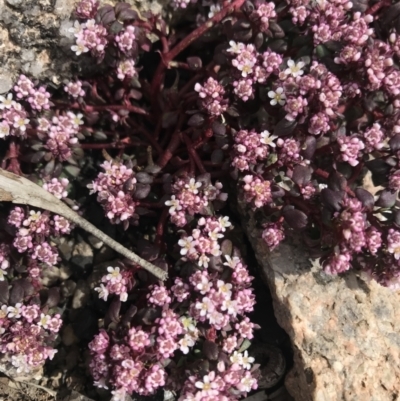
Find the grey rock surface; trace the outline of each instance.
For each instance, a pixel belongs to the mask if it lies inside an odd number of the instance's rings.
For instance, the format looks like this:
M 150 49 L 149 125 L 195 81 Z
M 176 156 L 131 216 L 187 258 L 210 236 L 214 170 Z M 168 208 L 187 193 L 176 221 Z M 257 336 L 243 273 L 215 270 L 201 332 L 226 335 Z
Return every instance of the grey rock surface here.
M 74 25 L 70 17 L 78 0 L 0 0 L 0 94 L 8 92 L 12 87 L 16 77 L 21 73 L 28 75 L 32 78 L 49 81 L 56 85 L 61 84 L 63 80 L 69 80 L 74 73 L 79 72 L 82 63 L 78 64 L 78 60 L 70 49 L 74 42 L 74 35 L 68 30 Z M 169 0 L 127 0 L 132 6 L 141 12 L 150 11 L 155 14 L 164 13 Z M 116 0 L 108 0 L 100 3 L 115 4 Z
M 300 243 L 293 240 L 281 244 L 279 248 L 271 253 L 261 237 L 261 231 L 252 211 L 248 210 L 242 202 L 239 207 L 243 223 L 262 270 L 262 276 L 268 284 L 272 294 L 277 321 L 290 336 L 294 352 L 294 366 L 286 377 L 285 386 L 296 401 L 387 401 L 400 400 L 400 310 L 398 306 L 400 302 L 400 293 L 385 288 L 357 273 L 351 272 L 341 276 L 330 276 L 324 273 L 318 263 L 311 263 Z

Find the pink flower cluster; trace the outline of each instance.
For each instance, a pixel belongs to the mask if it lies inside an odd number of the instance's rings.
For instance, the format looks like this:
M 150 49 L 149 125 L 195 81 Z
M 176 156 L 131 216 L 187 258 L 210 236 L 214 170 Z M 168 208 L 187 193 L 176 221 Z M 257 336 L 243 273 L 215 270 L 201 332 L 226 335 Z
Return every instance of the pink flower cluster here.
M 65 198 L 69 195 L 66 189 L 69 183 L 69 180 L 65 178 L 60 179 L 56 178 L 52 178 L 49 182 L 45 182 L 43 185 L 43 188 L 52 194 L 57 198 L 60 199 Z
M 233 75 L 235 79 L 233 82 L 233 92 L 238 98 L 245 102 L 253 97 L 256 88 L 255 84 L 265 84 L 268 78 L 273 74 L 277 75 L 283 58 L 278 54 L 269 50 L 263 53 L 259 53 L 253 44 L 246 44 L 239 42 L 229 41 L 230 46 L 227 51 L 233 58 L 231 62 L 233 67 Z M 273 3 L 267 3 L 258 7 L 259 12 L 255 11 L 253 15 L 261 18 L 259 20 L 264 27 L 268 25 L 269 17 L 264 17 L 267 15 L 275 16 L 274 7 Z
M 95 290 L 99 293 L 99 297 L 106 301 L 107 301 L 109 295 L 112 294 L 118 295 L 121 301 L 123 302 L 127 301 L 128 297 L 128 291 L 132 288 L 133 284 L 133 279 L 132 274 L 129 270 L 124 270 L 121 272 L 119 267 L 114 267 L 110 266 L 107 268 L 108 274 L 102 277 L 102 282 L 99 287 L 96 287 Z
M 134 188 L 137 181 L 133 170 L 127 167 L 123 164 L 111 161 L 105 161 L 101 166 L 105 172 L 100 172 L 97 178 L 87 187 L 91 189 L 90 194 L 97 193 L 97 200 L 102 204 L 107 216 L 113 224 L 117 224 L 121 222 L 128 221 L 135 217 L 135 209 L 137 202 L 134 201 L 132 195 L 133 191 L 125 189 L 128 182 L 130 187 Z
M 267 180 L 261 180 L 260 178 L 253 175 L 246 175 L 243 179 L 244 183 L 243 187 L 245 200 L 249 203 L 253 204 L 255 208 L 259 208 L 271 202 L 272 202 L 271 187 L 271 182 Z
M 206 214 L 207 208 L 211 202 L 218 200 L 225 201 L 227 198 L 227 194 L 222 192 L 222 184 L 217 181 L 214 185 L 204 177 L 198 177 L 197 182 L 195 178 L 186 177 L 177 179 L 172 185 L 172 194 L 171 199 L 165 202 L 165 205 L 169 207 L 169 213 L 171 217 L 171 222 L 180 227 L 186 226 L 188 219 L 187 215 L 192 216 L 196 214 Z
M 49 315 L 36 304 L 24 304 L 18 303 L 10 307 L 3 303 L 0 308 L 0 352 L 2 355 L 2 361 L 10 364 L 20 373 L 24 374 L 33 372 L 44 364 L 47 359 L 52 359 L 57 350 L 51 346 L 61 326 L 62 322 L 59 314 Z
M 98 9 L 100 3 L 96 0 L 81 0 L 76 6 L 75 12 L 79 18 L 87 19 L 94 18 Z
M 48 138 L 44 146 L 52 153 L 53 157 L 61 161 L 66 161 L 72 156 L 72 149 L 78 142 L 77 136 L 80 126 L 83 125 L 83 114 L 75 114 L 69 111 L 64 115 L 53 116 L 50 120 L 44 117 L 39 118 L 37 122 L 37 129 L 39 133 Z
M 126 335 L 117 340 L 115 335 L 110 337 L 104 329 L 97 335 L 89 345 L 92 356 L 90 367 L 95 383 L 99 387 L 105 387 L 108 383 L 113 386 L 113 400 L 124 400 L 125 395 L 135 393 L 146 395 L 152 394 L 160 387 L 165 385 L 167 374 L 162 366 L 165 359 L 172 357 L 175 351 L 180 347 L 178 338 L 183 336 L 183 338 L 196 335 L 193 333 L 194 327 L 190 323 L 186 329 L 183 323 L 185 317 L 180 318 L 169 306 L 168 302 L 164 304 L 160 319 L 156 319 L 151 329 L 139 326 L 131 328 Z M 153 289 L 153 294 L 157 299 L 157 293 L 159 289 L 156 285 Z M 152 362 L 147 358 L 152 354 Z M 193 346 L 195 340 L 191 339 Z
M 211 399 L 236 400 L 257 388 L 257 382 L 252 373 L 253 358 L 246 353 L 238 352 L 244 340 L 253 338 L 253 331 L 256 327 L 245 314 L 252 312 L 255 302 L 255 297 L 250 287 L 252 279 L 246 266 L 238 256 L 225 255 L 221 259 L 221 248 L 218 242 L 230 225 L 228 218 L 200 217 L 198 228 L 192 231 L 192 242 L 187 236 L 180 241 L 182 256 L 195 261 L 201 269 L 195 267 L 189 276 L 182 277 L 174 277 L 171 287 L 158 284 L 151 285 L 145 296 L 145 302 L 151 310 L 159 310 L 159 315 L 151 324 L 132 326 L 127 332 L 124 328 L 107 331 L 101 330 L 89 345 L 92 357 L 90 368 L 97 387 L 112 387 L 113 400 L 118 401 L 123 400 L 126 394 L 138 393 L 144 395 L 151 395 L 160 387 L 166 385 L 168 367 L 164 368 L 166 361 L 182 354 L 188 354 L 199 341 L 209 340 L 226 355 L 223 362 L 211 367 L 205 377 L 200 378 L 185 367 L 185 382 L 177 379 L 176 373 L 168 379 L 176 390 L 182 390 L 182 399 L 191 399 L 203 401 Z M 123 275 L 118 268 L 109 267 L 106 281 L 110 283 L 120 281 Z M 220 258 L 221 270 L 208 269 L 208 251 L 212 252 Z M 179 302 L 184 308 L 171 308 Z
M 50 235 L 54 235 L 58 236 L 62 234 L 66 234 L 70 232 L 71 226 L 68 220 L 61 216 L 56 215 L 51 217 L 49 212 L 43 212 L 31 210 L 28 215 L 21 207 L 15 207 L 9 214 L 8 223 L 18 228 L 13 244 L 16 249 L 21 253 L 28 252 L 30 258 L 51 266 L 57 264 L 58 260 L 58 252 L 55 247 L 51 246 L 47 240 Z
M 192 230 L 192 235 L 183 237 L 179 240 L 178 245 L 181 247 L 180 254 L 191 261 L 195 261 L 201 267 L 207 267 L 211 256 L 217 256 L 221 255 L 219 240 L 224 237 L 224 233 L 231 225 L 228 217 L 221 217 L 217 218 L 213 217 L 203 217 L 198 220 L 198 228 Z
M 250 20 L 256 23 L 260 32 L 268 32 L 270 20 L 276 18 L 275 4 L 273 2 L 263 3 L 259 2 L 254 11 L 250 15 Z
M 224 113 L 227 109 L 227 101 L 224 97 L 225 93 L 225 89 L 218 81 L 211 77 L 209 77 L 202 87 L 202 85 L 196 82 L 194 89 L 199 94 L 200 102 L 201 107 L 205 110 L 212 116 L 218 116 Z
M 65 92 L 69 94 L 71 96 L 76 99 L 76 98 L 83 97 L 85 94 L 85 92 L 82 87 L 82 82 L 78 80 L 74 81 L 76 82 L 68 82 L 66 86 L 64 88 Z
M 374 227 L 369 224 L 366 218 L 366 214 L 363 205 L 359 200 L 352 198 L 345 198 L 342 203 L 343 210 L 335 214 L 341 234 L 341 240 L 335 250 L 334 254 L 329 257 L 324 263 L 324 268 L 327 273 L 332 274 L 336 274 L 341 273 L 351 268 L 352 255 L 364 253 L 368 250 L 371 255 L 375 255 L 382 246 L 382 240 L 381 233 Z
M 75 52 L 78 56 L 82 54 L 91 51 L 92 56 L 100 58 L 104 55 L 105 47 L 108 45 L 107 32 L 106 28 L 102 25 L 96 23 L 94 19 L 88 19 L 85 24 L 80 24 L 76 21 L 73 31 L 76 38 L 76 44 L 71 47 L 71 50 Z
M 285 235 L 283 229 L 282 224 L 276 223 L 269 223 L 264 226 L 264 230 L 262 234 L 262 238 L 266 243 L 272 252 L 285 238 Z
M 247 170 L 258 162 L 263 161 L 269 155 L 270 149 L 276 146 L 273 141 L 278 137 L 274 136 L 271 136 L 268 131 L 264 131 L 260 134 L 251 129 L 251 131 L 245 130 L 241 130 L 234 134 L 233 158 L 232 165 L 242 171 Z

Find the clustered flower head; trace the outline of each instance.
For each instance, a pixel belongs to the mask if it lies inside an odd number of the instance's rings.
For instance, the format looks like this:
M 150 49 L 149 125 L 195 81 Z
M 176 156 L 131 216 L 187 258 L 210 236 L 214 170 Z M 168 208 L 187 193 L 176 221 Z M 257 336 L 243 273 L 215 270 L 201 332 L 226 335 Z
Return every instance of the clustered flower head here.
M 98 177 L 88 186 L 91 190 L 91 194 L 96 193 L 98 201 L 102 204 L 107 216 L 111 222 L 116 224 L 124 221 L 128 222 L 136 216 L 135 211 L 136 203 L 133 198 L 134 189 L 137 181 L 135 177 L 134 171 L 123 164 L 111 161 L 106 161 L 101 164 L 104 172 L 99 173 Z
M 339 274 L 356 267 L 391 289 L 400 289 L 400 212 L 397 198 L 400 187 L 400 39 L 389 4 L 384 3 L 369 8 L 344 0 L 327 1 L 287 0 L 284 9 L 274 1 L 240 2 L 172 0 L 172 7 L 197 9 L 194 32 L 176 25 L 173 37 L 161 15 L 139 15 L 125 3 L 103 7 L 97 0 L 80 0 L 70 32 L 76 37 L 71 51 L 103 65 L 105 76 L 79 80 L 78 76 L 53 93 L 22 74 L 10 92 L 0 96 L 0 133 L 4 146 L 3 169 L 34 177 L 49 193 L 69 204 L 74 204 L 67 196 L 80 193 L 89 173 L 98 168 L 100 153 L 106 160 L 89 186 L 109 221 L 127 230 L 130 224 L 137 226 L 124 237 L 119 229 L 115 234 L 145 259 L 168 271 L 168 281 L 159 282 L 138 267 L 118 262 L 109 266 L 94 289 L 107 311 L 96 336 L 90 343 L 90 367 L 96 386 L 110 389 L 114 401 L 121 401 L 131 394 L 151 395 L 164 386 L 176 392 L 180 401 L 238 401 L 257 387 L 257 368 L 247 346 L 257 327 L 249 317 L 255 302 L 249 270 L 237 250 L 229 217 L 222 213 L 230 177 L 238 181 L 239 201 L 257 213 L 260 236 L 272 252 L 295 231 L 321 252 L 321 264 L 327 274 Z M 43 272 L 59 262 L 57 242 L 71 231 L 71 224 L 64 217 L 25 207 L 15 207 L 9 212 L 7 238 L 0 246 L 0 287 L 26 284 L 28 294 L 22 301 L 0 304 L 0 356 L 23 373 L 39 367 L 54 355 L 54 342 L 61 323 L 57 310 L 38 304 L 45 280 Z M 366 172 L 371 175 L 373 185 L 382 187 L 373 193 L 362 187 Z M 158 68 L 146 70 L 155 51 L 161 54 Z M 216 45 L 211 51 L 202 45 L 211 38 Z M 24 266 L 12 266 L 17 253 Z M 152 57 L 140 57 L 147 51 Z
M 67 161 L 72 155 L 73 148 L 77 145 L 78 141 L 77 136 L 79 132 L 80 126 L 84 124 L 83 119 L 83 114 L 80 113 L 76 114 L 70 111 L 63 115 L 54 116 L 50 119 L 43 117 L 37 119 L 37 131 L 47 138 L 44 147 L 50 151 L 54 158 L 60 161 Z
M 253 357 L 249 356 L 248 351 L 238 352 L 244 340 L 253 338 L 253 331 L 256 327 L 246 315 L 254 309 L 255 297 L 250 286 L 253 278 L 249 275 L 247 267 L 238 256 L 221 255 L 219 248 L 215 255 L 219 255 L 223 269 L 219 272 L 208 269 L 208 264 L 196 262 L 197 266 L 189 276 L 184 278 L 176 277 L 171 287 L 157 284 L 149 287 L 146 296 L 147 306 L 159 312 L 151 325 L 135 325 L 128 330 L 100 331 L 89 345 L 92 357 L 90 367 L 97 387 L 105 387 L 112 386 L 113 400 L 121 400 L 127 394 L 136 393 L 146 395 L 152 394 L 167 382 L 168 374 L 164 366 L 167 359 L 178 355 L 187 354 L 194 348 L 211 339 L 220 350 L 226 354 L 225 362 L 220 362 L 213 366 L 207 374 L 201 377 L 188 373 L 185 382 L 178 381 L 176 376 L 171 377 L 177 390 L 181 390 L 181 400 L 198 399 L 210 395 L 219 399 L 234 400 L 239 399 L 257 387 L 257 381 L 252 374 Z M 194 234 L 198 241 L 205 243 L 214 240 L 216 250 L 230 224 L 228 219 L 199 218 L 199 235 Z M 107 282 L 119 282 L 123 274 L 119 269 L 108 267 Z M 193 252 L 182 246 L 182 255 L 185 259 L 189 255 L 195 260 Z M 187 308 L 171 309 L 174 302 L 179 302 Z
M 40 304 L 35 303 L 34 298 L 28 295 L 24 298 L 24 303 L 19 302 L 15 303 L 0 303 L 0 352 L 3 364 L 8 364 L 16 369 L 17 373 L 26 374 L 30 374 L 43 366 L 46 360 L 52 359 L 57 350 L 53 348 L 55 340 L 62 323 L 61 316 L 57 313 L 48 313 L 48 307 L 41 307 Z M 4 243 L 0 245 L 0 282 L 4 281 L 13 283 L 12 278 L 14 274 L 13 267 L 11 263 L 10 247 Z M 33 286 L 28 293 L 32 294 Z M 8 295 L 3 294 L 3 299 Z M 28 281 L 25 285 L 29 286 Z
M 108 274 L 102 277 L 100 286 L 94 289 L 99 293 L 99 297 L 105 301 L 107 301 L 109 295 L 113 294 L 118 295 L 120 300 L 123 302 L 127 301 L 128 297 L 128 291 L 130 291 L 132 287 L 132 275 L 130 271 L 125 270 L 121 271 L 120 267 L 115 267 L 109 266 L 107 269 Z
M 57 351 L 54 347 L 54 342 L 57 334 L 60 329 L 62 322 L 59 314 L 49 315 L 38 304 L 26 302 L 28 303 L 17 303 L 13 305 L 1 304 L 0 309 L 0 352 L 2 356 L 2 363 L 9 364 L 15 368 L 17 373 L 26 374 L 30 374 L 36 371 L 43 366 L 46 360 L 52 359 Z
M 27 252 L 30 258 L 48 266 L 52 266 L 57 264 L 59 258 L 57 249 L 49 243 L 51 235 L 59 236 L 62 234 L 68 234 L 71 229 L 71 225 L 69 221 L 62 216 L 52 215 L 46 211 L 44 212 L 32 210 L 26 211 L 20 207 L 16 207 L 9 213 L 8 223 L 18 229 L 17 233 L 13 242 L 14 247 L 21 253 Z
M 192 177 L 178 178 L 172 185 L 172 192 L 171 199 L 165 202 L 165 205 L 169 207 L 169 213 L 171 216 L 171 222 L 180 227 L 185 226 L 188 222 L 187 218 L 196 214 L 206 214 L 208 206 L 214 201 L 219 200 L 224 202 L 227 198 L 227 194 L 222 192 L 222 184 L 218 180 L 213 185 L 208 176 L 202 176 L 197 179 Z

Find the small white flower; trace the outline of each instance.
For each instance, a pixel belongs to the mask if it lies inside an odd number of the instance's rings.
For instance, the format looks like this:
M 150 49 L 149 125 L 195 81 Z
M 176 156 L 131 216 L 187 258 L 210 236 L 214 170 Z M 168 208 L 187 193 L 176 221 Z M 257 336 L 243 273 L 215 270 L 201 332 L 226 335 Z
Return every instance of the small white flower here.
M 184 238 L 183 238 L 178 241 L 178 245 L 182 248 L 180 252 L 180 253 L 183 257 L 184 255 L 192 253 L 195 250 L 194 245 L 195 247 L 195 242 L 192 236 L 188 236 Z
M 218 292 L 222 294 L 227 298 L 230 298 L 232 293 L 232 284 L 224 282 L 223 280 L 218 280 L 217 282 Z
M 229 267 L 233 269 L 237 268 L 236 267 L 240 262 L 240 261 L 239 257 L 236 256 L 232 258 L 228 255 L 225 255 L 225 259 L 228 261 L 224 263 L 224 265 Z
M 229 221 L 229 217 L 227 216 L 223 217 L 220 217 L 218 220 L 222 232 L 225 232 L 228 227 L 232 226 L 231 222 Z
M 203 295 L 209 292 L 211 288 L 211 284 L 208 279 L 204 276 L 201 277 L 201 282 L 196 285 L 196 289 Z
M 271 135 L 269 131 L 266 130 L 261 133 L 261 142 L 264 144 L 274 148 L 276 147 L 276 144 L 274 142 L 278 137 L 274 135 Z
M 14 306 L 16 307 L 10 306 L 7 309 L 8 313 L 8 317 L 10 318 L 12 317 L 19 318 L 21 315 L 22 308 L 22 304 L 20 303 L 18 303 Z
M 26 130 L 26 126 L 29 122 L 29 119 L 26 119 L 22 117 L 16 116 L 14 118 L 14 125 L 13 123 L 14 128 L 18 129 L 23 132 Z
M 75 37 L 78 37 L 80 33 L 83 29 L 84 28 L 84 24 L 81 25 L 79 22 L 79 21 L 76 20 L 74 23 L 73 27 L 69 28 L 68 31 L 69 32 L 73 33 Z
M 12 100 L 13 96 L 12 93 L 8 93 L 7 96 L 8 97 L 0 96 L 0 109 L 10 109 L 16 102 Z
M 6 305 L 2 305 L 0 309 L 0 319 L 5 319 L 3 318 L 7 317 L 8 311 L 8 309 Z
M 211 5 L 210 8 L 208 15 L 208 18 L 213 18 L 215 15 L 216 14 L 221 11 L 221 6 L 218 4 L 214 4 L 216 5 Z
M 279 87 L 275 90 L 277 91 L 272 91 L 272 90 L 268 92 L 268 96 L 272 99 L 270 102 L 270 104 L 274 106 L 278 104 L 282 106 L 286 103 L 285 102 L 286 97 L 284 93 L 283 92 L 283 88 L 281 87 Z
M 2 121 L 0 124 L 0 138 L 3 138 L 9 135 L 10 133 L 10 128 L 9 124 L 5 121 Z
M 83 27 L 89 30 L 94 30 L 96 27 L 96 23 L 95 19 L 92 19 L 88 20 L 84 25 L 83 23 Z
M 104 301 L 108 301 L 107 300 L 109 293 L 108 289 L 103 285 L 105 284 L 100 284 L 100 287 L 97 287 L 93 289 L 99 293 L 99 298 L 103 299 Z
M 237 351 L 236 351 L 231 355 L 230 360 L 233 364 L 236 364 L 241 365 L 242 363 L 242 358 L 243 358 L 242 354 Z
M 90 48 L 86 47 L 85 43 L 81 41 L 77 41 L 76 44 L 76 45 L 71 46 L 71 50 L 76 53 L 77 56 L 82 55 L 80 54 L 85 53 L 89 51 L 89 49 Z
M 75 115 L 74 113 L 70 112 L 69 111 L 68 115 L 71 119 L 72 123 L 75 127 L 79 127 L 79 126 L 84 124 L 83 119 L 82 121 L 83 116 L 84 115 L 80 113 Z
M 115 283 L 121 281 L 122 277 L 121 273 L 120 272 L 120 268 L 118 267 L 114 268 L 110 266 L 106 269 L 109 273 L 106 277 L 106 279 L 112 283 Z
M 235 41 L 231 41 L 229 42 L 230 48 L 227 50 L 229 53 L 240 54 L 241 52 L 245 47 L 245 45 L 244 44 L 240 42 L 236 43 Z
M 185 189 L 186 188 L 191 192 L 196 195 L 199 191 L 197 190 L 203 185 L 199 182 L 196 182 L 194 178 L 191 178 L 188 184 L 185 185 Z
M 40 319 L 38 323 L 37 324 L 45 329 L 47 328 L 49 323 L 51 319 L 51 316 L 41 313 Z
M 194 338 L 187 334 L 179 341 L 180 350 L 185 354 L 188 354 L 189 350 L 189 348 L 193 347 L 195 343 Z
M 301 61 L 296 64 L 293 59 L 289 59 L 287 62 L 288 68 L 284 71 L 286 75 L 291 75 L 295 78 L 299 76 L 303 75 L 304 71 L 302 69 L 305 65 L 305 63 Z
M 196 330 L 195 323 L 194 319 L 188 316 L 182 316 L 180 319 L 181 324 L 182 322 L 183 327 L 186 332 L 195 332 Z
M 248 356 L 248 351 L 245 351 L 243 354 L 242 359 L 241 366 L 245 369 L 249 370 L 251 368 L 251 364 L 255 361 L 255 358 Z
M 201 302 L 197 302 L 195 305 L 195 309 L 198 309 L 199 311 L 200 316 L 205 316 L 209 313 L 213 311 L 215 308 L 212 302 L 208 297 L 204 297 Z
M 213 241 L 217 241 L 217 240 L 224 237 L 224 235 L 220 233 L 216 230 L 212 231 L 208 233 L 209 239 L 210 237 Z
M 229 315 L 236 316 L 238 312 L 237 307 L 237 302 L 236 300 L 228 299 L 224 299 L 221 308 L 222 311 L 226 311 Z
M 170 200 L 166 201 L 165 204 L 165 205 L 171 207 L 169 208 L 169 212 L 171 215 L 175 214 L 175 211 L 179 211 L 182 210 L 182 206 L 180 205 L 180 201 L 177 199 L 176 199 L 175 195 L 172 195 Z
M 200 255 L 200 256 L 198 260 L 198 264 L 200 268 L 201 267 L 208 268 L 208 264 L 210 260 L 210 258 L 204 254 Z

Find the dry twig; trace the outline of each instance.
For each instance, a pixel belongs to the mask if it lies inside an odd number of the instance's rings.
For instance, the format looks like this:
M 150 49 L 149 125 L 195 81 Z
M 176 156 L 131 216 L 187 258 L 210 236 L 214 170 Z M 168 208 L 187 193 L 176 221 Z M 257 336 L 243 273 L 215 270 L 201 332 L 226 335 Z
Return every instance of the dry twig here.
M 0 169 L 0 201 L 8 201 L 17 204 L 22 204 L 47 210 L 62 216 L 96 237 L 113 249 L 130 260 L 148 271 L 161 280 L 166 280 L 167 276 L 167 272 L 141 258 L 108 236 L 86 220 L 77 214 L 64 203 L 48 192 L 34 183 L 27 179 L 4 170 Z

